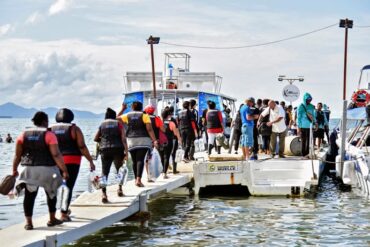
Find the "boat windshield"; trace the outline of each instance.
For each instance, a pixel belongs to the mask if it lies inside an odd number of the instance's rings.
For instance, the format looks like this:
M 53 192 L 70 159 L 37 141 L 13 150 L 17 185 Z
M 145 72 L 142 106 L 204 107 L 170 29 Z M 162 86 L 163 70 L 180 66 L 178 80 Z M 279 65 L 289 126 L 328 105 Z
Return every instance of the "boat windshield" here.
M 358 89 L 363 89 L 370 90 L 370 65 L 367 65 L 362 68 L 359 80 Z

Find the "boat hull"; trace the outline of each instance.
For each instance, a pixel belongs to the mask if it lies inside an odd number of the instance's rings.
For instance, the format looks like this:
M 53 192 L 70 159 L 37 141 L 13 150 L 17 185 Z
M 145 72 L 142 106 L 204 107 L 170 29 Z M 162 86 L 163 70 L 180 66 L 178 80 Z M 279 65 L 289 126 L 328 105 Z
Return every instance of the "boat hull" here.
M 239 185 L 247 187 L 251 196 L 303 196 L 312 191 L 313 187 L 317 187 L 318 181 L 320 162 L 317 160 L 312 160 L 297 158 L 287 158 L 285 159 L 269 159 L 253 161 L 230 161 L 214 162 L 208 161 L 194 164 L 193 168 L 194 174 L 194 191 L 197 195 L 204 188 L 212 186 L 218 186 Z M 312 169 L 313 166 L 316 177 L 315 179 Z

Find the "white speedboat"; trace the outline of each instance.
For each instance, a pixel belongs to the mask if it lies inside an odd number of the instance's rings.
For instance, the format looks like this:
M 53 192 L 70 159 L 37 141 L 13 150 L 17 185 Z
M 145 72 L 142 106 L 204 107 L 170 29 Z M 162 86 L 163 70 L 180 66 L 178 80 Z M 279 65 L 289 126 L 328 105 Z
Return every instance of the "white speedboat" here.
M 336 176 L 342 180 L 343 184 L 350 186 L 352 190 L 359 195 L 368 196 L 370 195 L 370 140 L 369 136 L 370 134 L 370 128 L 365 121 L 366 117 L 366 111 L 364 107 L 348 110 L 347 119 L 353 120 L 351 123 L 346 126 L 352 125 L 348 129 L 349 134 L 346 140 L 345 153 L 345 160 L 342 166 L 340 154 L 336 158 Z M 341 140 L 340 136 L 337 141 L 338 147 Z

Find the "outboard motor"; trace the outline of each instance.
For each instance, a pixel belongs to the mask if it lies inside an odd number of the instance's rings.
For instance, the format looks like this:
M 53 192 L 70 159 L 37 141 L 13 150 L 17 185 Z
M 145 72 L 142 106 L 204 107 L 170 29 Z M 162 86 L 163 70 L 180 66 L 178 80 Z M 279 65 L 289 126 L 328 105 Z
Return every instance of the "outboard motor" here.
M 336 141 L 338 137 L 337 131 L 334 129 L 330 135 L 329 142 L 329 148 L 326 154 L 326 158 L 325 161 L 326 161 L 324 170 L 324 174 L 328 175 L 330 174 L 330 170 L 335 170 L 335 163 L 336 157 L 338 154 L 339 147 L 338 146 L 336 143 Z

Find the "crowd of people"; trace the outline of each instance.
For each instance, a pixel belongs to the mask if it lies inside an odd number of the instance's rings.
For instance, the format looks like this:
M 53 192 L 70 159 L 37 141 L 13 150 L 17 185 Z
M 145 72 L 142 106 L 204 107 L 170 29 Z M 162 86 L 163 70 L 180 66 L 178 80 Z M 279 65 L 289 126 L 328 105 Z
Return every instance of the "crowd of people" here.
M 85 143 L 84 136 L 80 128 L 73 123 L 74 115 L 71 110 L 64 108 L 58 111 L 55 118 L 56 123 L 50 126 L 48 115 L 41 111 L 37 112 L 32 119 L 35 127 L 26 129 L 16 140 L 16 148 L 13 163 L 13 176 L 19 177 L 16 186 L 17 194 L 24 190 L 24 199 L 23 204 L 26 221 L 25 230 L 33 230 L 32 218 L 34 205 L 39 187 L 44 188 L 47 196 L 47 203 L 49 211 L 49 220 L 46 225 L 50 227 L 71 221 L 69 205 L 71 201 L 73 189 L 79 173 L 82 155 L 89 161 L 91 171 L 95 171 L 95 164 Z M 192 149 L 193 141 L 197 136 L 197 131 L 186 132 L 190 129 L 196 128 L 193 122 L 193 112 L 187 116 L 185 111 L 190 109 L 191 102 L 184 103 L 184 110 L 176 120 L 173 107 L 166 107 L 161 113 L 161 117 L 155 115 L 155 106 L 149 105 L 143 109 L 143 104 L 138 101 L 132 103 L 130 110 L 127 114 L 123 114 L 127 107 L 124 103 L 118 114 L 110 108 L 106 109 L 105 118 L 100 125 L 94 139 L 99 144 L 99 153 L 101 158 L 102 172 L 101 177 L 107 179 L 113 163 L 118 172 L 130 154 L 133 163 L 132 167 L 135 178 L 135 186 L 144 187 L 142 180 L 143 171 L 151 156 L 153 148 L 158 149 L 163 167 L 163 176 L 166 180 L 171 158 L 173 161 L 173 174 L 178 173 L 175 158 L 177 147 L 185 146 L 186 152 L 186 158 L 193 157 L 195 151 Z M 57 191 L 64 181 L 70 192 L 67 201 L 67 208 L 62 209 L 60 219 L 56 218 Z M 109 203 L 106 188 L 102 187 L 102 203 Z M 123 197 L 123 183 L 118 183 L 117 196 Z M 19 165 L 25 166 L 20 175 L 18 172 Z
M 111 108 L 106 109 L 105 118 L 100 125 L 94 139 L 99 145 L 102 169 L 102 177 L 108 178 L 112 164 L 119 170 L 130 154 L 136 187 L 144 187 L 142 176 L 152 154 L 153 147 L 159 151 L 163 169 L 163 178 L 167 179 L 171 159 L 173 175 L 177 173 L 176 152 L 179 148 L 184 150 L 183 162 L 194 160 L 196 138 L 205 138 L 205 151 L 211 156 L 213 149 L 220 155 L 222 147 L 218 138 L 225 135 L 233 139 L 236 154 L 241 146 L 244 160 L 258 159 L 258 153 L 264 153 L 273 156 L 284 157 L 285 137 L 287 133 L 300 135 L 302 139 L 302 155 L 307 156 L 309 152 L 310 128 L 314 128 L 314 137 L 317 141 L 318 148 L 322 144 L 325 132 L 328 139 L 328 125 L 330 112 L 326 106 L 318 103 L 316 108 L 311 104 L 312 98 L 310 94 L 305 94 L 303 102 L 296 108 L 268 99 L 263 100 L 250 97 L 241 105 L 233 118 L 230 117 L 231 110 L 225 107 L 222 113 L 218 108 L 215 101 L 207 101 L 208 108 L 199 116 L 196 100 L 184 101 L 181 109 L 175 114 L 174 107 L 165 107 L 157 116 L 155 106 L 149 105 L 144 108 L 142 102 L 136 101 L 131 104 L 131 109 L 127 111 L 127 105 L 123 104 L 118 114 Z M 70 109 L 62 108 L 57 113 L 55 119 L 56 123 L 49 127 L 48 115 L 41 111 L 36 113 L 32 119 L 34 127 L 25 130 L 16 140 L 16 148 L 13 164 L 13 176 L 19 176 L 16 188 L 18 192 L 24 189 L 25 193 L 23 205 L 26 221 L 25 230 L 33 230 L 32 216 L 35 200 L 39 187 L 43 187 L 46 193 L 50 218 L 46 225 L 51 227 L 71 220 L 69 206 L 72 196 L 73 189 L 79 173 L 82 156 L 88 159 L 91 171 L 95 171 L 95 164 L 85 143 L 84 136 L 80 128 L 73 123 L 74 115 Z M 56 218 L 57 190 L 64 179 L 70 191 L 66 208 L 62 210 L 60 219 Z M 102 188 L 102 203 L 109 203 L 106 188 Z M 123 184 L 118 183 L 117 196 L 123 197 Z M 19 165 L 25 166 L 20 175 L 18 172 Z M 226 133 L 226 129 L 231 127 L 234 133 Z
M 256 103 L 253 97 L 248 98 L 240 107 L 232 123 L 233 129 L 233 138 L 235 153 L 238 153 L 239 145 L 241 146 L 244 160 L 253 160 L 258 159 L 258 153 L 264 153 L 269 155 L 273 159 L 277 154 L 279 158 L 285 158 L 285 137 L 288 135 L 296 135 L 301 137 L 302 144 L 301 155 L 308 157 L 310 149 L 310 134 L 312 131 L 315 148 L 321 149 L 325 136 L 329 141 L 329 128 L 330 112 L 329 108 L 321 103 L 318 103 L 316 107 L 312 104 L 312 96 L 306 92 L 303 98 L 303 102 L 293 109 L 292 105 L 286 106 L 284 101 L 279 102 L 271 99 L 258 99 Z

